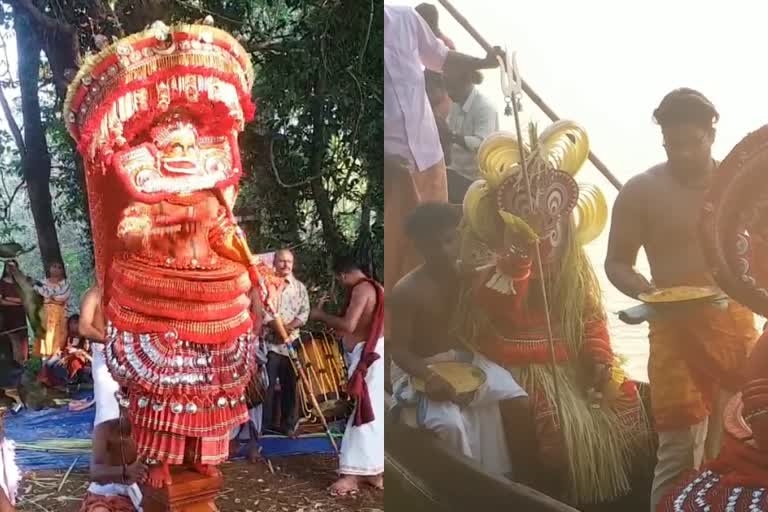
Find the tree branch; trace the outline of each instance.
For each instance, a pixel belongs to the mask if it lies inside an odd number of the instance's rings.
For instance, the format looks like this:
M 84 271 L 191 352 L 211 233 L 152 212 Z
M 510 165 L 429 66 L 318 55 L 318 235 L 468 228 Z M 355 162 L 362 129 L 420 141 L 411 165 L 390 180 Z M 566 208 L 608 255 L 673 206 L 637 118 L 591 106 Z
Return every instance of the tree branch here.
M 11 109 L 4 92 L 3 88 L 0 85 L 0 106 L 2 109 L 10 129 L 12 135 L 16 143 L 18 149 L 22 157 L 26 154 L 26 148 L 22 133 L 12 113 Z
M 24 10 L 36 23 L 50 30 L 57 31 L 61 31 L 75 35 L 76 33 L 75 29 L 70 25 L 60 20 L 57 20 L 48 16 L 44 13 L 30 0 L 4 0 L 9 4 L 16 9 L 16 8 Z

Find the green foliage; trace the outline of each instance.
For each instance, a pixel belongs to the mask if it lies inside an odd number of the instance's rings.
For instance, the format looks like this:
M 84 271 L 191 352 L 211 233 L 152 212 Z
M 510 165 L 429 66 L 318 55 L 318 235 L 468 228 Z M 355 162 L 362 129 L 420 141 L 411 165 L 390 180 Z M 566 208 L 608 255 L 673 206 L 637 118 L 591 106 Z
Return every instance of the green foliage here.
M 380 273 L 383 266 L 383 99 L 383 0 L 176 0 L 147 0 L 115 3 L 74 0 L 42 1 L 37 4 L 57 19 L 66 21 L 78 30 L 81 51 L 95 51 L 95 36 L 119 37 L 121 32 L 138 30 L 160 17 L 166 21 L 196 21 L 211 14 L 216 25 L 237 35 L 251 54 L 258 73 L 254 91 L 258 107 L 257 121 L 248 126 L 240 141 L 245 175 L 236 212 L 245 218 L 243 223 L 255 252 L 271 251 L 284 246 L 295 247 L 298 274 L 314 292 L 326 293 L 333 287 L 328 265 L 329 256 L 352 250 L 368 268 Z M 41 74 L 40 96 L 53 171 L 51 181 L 62 252 L 69 275 L 79 293 L 91 280 L 92 266 L 86 192 L 71 141 L 64 128 L 60 114 L 61 100 L 51 82 L 52 72 L 46 67 Z M 34 238 L 26 208 L 8 208 L 15 214 L 3 216 L 3 202 L 10 198 L 0 182 L 0 240 Z M 19 157 L 9 133 L 0 129 L 0 174 L 18 180 Z

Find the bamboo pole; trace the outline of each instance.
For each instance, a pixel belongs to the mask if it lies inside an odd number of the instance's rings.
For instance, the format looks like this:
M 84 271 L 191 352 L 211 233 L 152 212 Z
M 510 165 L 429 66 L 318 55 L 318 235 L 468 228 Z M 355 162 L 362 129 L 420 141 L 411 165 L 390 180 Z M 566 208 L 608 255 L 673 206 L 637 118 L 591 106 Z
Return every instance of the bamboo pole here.
M 476 41 L 486 52 L 492 52 L 493 48 L 488 42 L 450 2 L 449 0 L 437 0 Z M 522 87 L 523 91 L 545 114 L 553 122 L 560 121 L 559 117 L 530 86 L 523 78 L 522 81 Z M 590 161 L 618 191 L 622 189 L 622 183 L 591 150 L 588 157 Z

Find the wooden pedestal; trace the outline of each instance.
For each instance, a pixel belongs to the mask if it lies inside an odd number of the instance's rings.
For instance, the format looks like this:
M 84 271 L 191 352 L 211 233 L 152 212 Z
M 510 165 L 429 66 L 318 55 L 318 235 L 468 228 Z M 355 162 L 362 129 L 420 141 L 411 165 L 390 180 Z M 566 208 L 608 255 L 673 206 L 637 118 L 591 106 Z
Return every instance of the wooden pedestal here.
M 223 479 L 219 477 L 208 477 L 186 468 L 172 469 L 173 484 L 169 487 L 161 489 L 155 489 L 147 487 L 142 487 L 143 499 L 143 512 L 218 512 L 219 510 L 215 504 L 215 500 L 223 486 Z

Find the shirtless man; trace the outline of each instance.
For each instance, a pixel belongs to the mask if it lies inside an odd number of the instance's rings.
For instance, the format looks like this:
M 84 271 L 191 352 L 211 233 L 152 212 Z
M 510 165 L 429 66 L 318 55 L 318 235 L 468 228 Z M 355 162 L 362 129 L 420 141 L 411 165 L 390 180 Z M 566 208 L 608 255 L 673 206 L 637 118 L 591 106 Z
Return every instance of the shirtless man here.
M 394 397 L 399 405 L 418 405 L 420 426 L 431 431 L 464 455 L 477 461 L 489 471 L 501 475 L 516 469 L 518 479 L 531 483 L 533 460 L 536 444 L 527 394 L 507 371 L 479 354 L 473 353 L 461 340 L 456 328 L 459 314 L 460 294 L 464 280 L 472 275 L 462 275 L 457 264 L 459 211 L 455 206 L 439 203 L 427 203 L 416 208 L 407 219 L 406 232 L 426 262 L 401 279 L 396 285 L 388 301 L 393 323 L 392 337 L 394 362 L 406 375 L 395 382 Z M 469 362 L 483 370 L 487 379 L 469 403 L 463 403 L 457 396 L 453 386 L 428 367 L 430 363 L 450 360 Z M 414 391 L 410 383 L 412 377 L 426 383 L 426 398 Z M 505 423 L 516 428 L 504 429 Z
M 98 285 L 94 285 L 82 296 L 81 303 L 80 321 L 78 325 L 80 334 L 89 340 L 92 353 L 92 375 L 94 383 L 94 396 L 96 404 L 96 413 L 94 425 L 98 425 L 104 421 L 116 419 L 119 414 L 118 404 L 115 399 L 115 394 L 118 390 L 119 386 L 110 373 L 106 364 L 104 353 L 104 347 L 106 323 L 102 310 L 102 291 Z
M 654 118 L 661 128 L 667 160 L 632 178 L 622 189 L 615 202 L 605 269 L 609 279 L 621 291 L 632 298 L 654 289 L 686 285 L 697 286 L 714 284 L 699 244 L 698 223 L 704 198 L 717 163 L 712 159 L 711 149 L 715 136 L 714 124 L 720 117 L 711 102 L 698 91 L 685 88 L 669 92 L 654 112 Z M 735 377 L 744 364 L 756 337 L 752 312 L 731 301 L 725 310 L 706 304 L 671 315 L 658 315 L 650 321 L 650 346 L 649 371 L 653 413 L 659 436 L 658 458 L 651 497 L 653 511 L 661 498 L 681 475 L 699 465 L 706 449 L 707 459 L 717 455 L 722 431 L 722 412 L 728 393 L 736 391 L 741 383 Z M 645 249 L 650 265 L 652 283 L 634 269 L 640 247 Z
M 91 477 L 92 481 L 80 512 L 135 512 L 134 500 L 136 504 L 141 504 L 141 494 L 137 485 L 145 481 L 148 474 L 148 467 L 138 460 L 136 443 L 131 439 L 131 427 L 127 412 L 121 402 L 118 418 L 105 421 L 97 425 L 93 432 L 93 446 L 91 466 Z M 117 400 L 122 399 L 119 392 Z
M 349 292 L 348 305 L 342 317 L 323 311 L 324 301 L 310 312 L 310 319 L 321 321 L 341 335 L 347 357 L 349 381 L 347 387 L 348 394 L 356 400 L 355 408 L 350 417 L 345 430 L 340 456 L 340 477 L 330 488 L 331 494 L 335 496 L 357 493 L 359 483 L 364 483 L 383 490 L 384 450 L 384 384 L 385 378 L 383 324 L 384 318 L 383 290 L 380 284 L 368 278 L 351 258 L 339 257 L 334 262 L 333 269 L 338 283 Z

